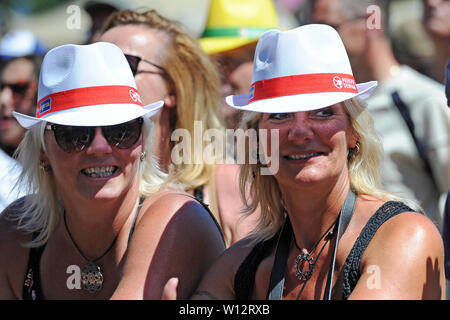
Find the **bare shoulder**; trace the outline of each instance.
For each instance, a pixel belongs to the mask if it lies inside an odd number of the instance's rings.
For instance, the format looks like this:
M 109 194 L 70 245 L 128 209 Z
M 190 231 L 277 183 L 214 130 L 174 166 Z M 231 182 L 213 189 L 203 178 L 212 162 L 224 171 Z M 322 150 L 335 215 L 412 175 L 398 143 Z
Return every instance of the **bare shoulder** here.
M 424 215 L 416 212 L 408 211 L 409 212 L 404 212 L 393 217 L 384 223 L 377 232 L 376 240 L 382 242 L 389 242 L 393 241 L 400 247 L 403 245 L 411 247 L 411 250 L 421 250 L 427 248 L 433 250 L 430 252 L 439 252 L 439 250 L 443 248 L 442 238 L 438 229 L 430 219 Z
M 18 215 L 19 205 L 21 200 L 17 200 L 2 212 L 0 216 L 0 299 L 15 299 L 21 295 L 21 283 L 24 278 L 29 249 L 23 244 L 31 240 L 31 235 L 17 229 L 18 224 L 17 220 L 11 218 Z
M 192 196 L 185 192 L 179 190 L 167 189 L 149 196 L 144 201 L 141 211 L 143 212 L 139 217 L 136 225 L 138 229 L 143 228 L 148 231 L 145 237 L 151 237 L 148 233 L 152 233 L 154 237 L 162 237 L 168 234 L 177 234 L 177 238 L 187 237 L 194 241 L 194 238 L 199 241 L 205 239 L 211 241 L 211 244 L 223 243 L 223 237 L 219 226 L 212 215 Z
M 178 190 L 167 189 L 152 195 L 147 196 L 142 206 L 128 250 L 128 254 L 120 286 L 114 295 L 118 297 L 135 295 L 139 298 L 152 299 L 159 299 L 165 284 L 169 278 L 176 277 L 181 279 L 177 291 L 179 299 L 187 299 L 194 291 L 202 275 L 213 261 L 221 254 L 225 247 L 222 235 L 218 226 L 204 207 L 194 198 L 188 194 Z
M 389 219 L 378 229 L 363 255 L 360 267 L 361 277 L 356 288 L 352 294 L 353 298 L 364 299 L 441 299 L 445 293 L 444 254 L 444 248 L 442 238 L 439 231 L 430 219 L 420 213 L 408 211 L 399 214 Z M 374 271 L 378 283 L 375 291 L 373 285 Z
M 29 241 L 30 236 L 23 232 L 18 230 L 18 221 L 17 217 L 20 215 L 23 202 L 24 198 L 17 200 L 8 206 L 0 215 L 0 246 L 2 250 L 14 245 L 15 243 Z
M 191 195 L 183 191 L 172 189 L 166 189 L 150 196 L 145 199 L 142 209 L 145 213 L 145 215 L 150 215 L 155 217 L 159 217 L 167 219 L 171 219 L 172 217 L 187 214 L 200 217 L 201 216 L 209 217 L 209 214 L 205 208 Z

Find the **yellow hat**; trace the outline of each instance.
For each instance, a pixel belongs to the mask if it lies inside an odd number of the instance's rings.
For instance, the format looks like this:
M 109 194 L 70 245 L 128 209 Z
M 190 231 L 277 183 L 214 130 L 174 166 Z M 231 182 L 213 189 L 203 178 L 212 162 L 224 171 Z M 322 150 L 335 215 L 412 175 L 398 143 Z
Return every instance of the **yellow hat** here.
M 206 53 L 211 54 L 230 50 L 258 40 L 261 35 L 266 31 L 278 27 L 278 22 L 276 10 L 272 0 L 211 0 L 209 14 L 204 33 L 199 40 L 201 46 Z

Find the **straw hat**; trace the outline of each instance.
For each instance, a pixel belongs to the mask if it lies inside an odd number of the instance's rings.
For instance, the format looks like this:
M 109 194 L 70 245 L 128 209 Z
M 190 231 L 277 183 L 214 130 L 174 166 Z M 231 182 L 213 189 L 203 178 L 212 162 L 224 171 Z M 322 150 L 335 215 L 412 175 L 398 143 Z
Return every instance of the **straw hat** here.
M 28 129 L 43 121 L 64 125 L 85 126 L 104 126 L 122 123 L 144 116 L 149 117 L 158 111 L 163 105 L 162 100 L 143 107 L 133 75 L 125 57 L 120 48 L 110 43 L 99 42 L 89 45 L 63 45 L 50 50 L 45 56 L 42 64 L 39 82 L 36 113 L 36 117 L 14 112 L 13 114 L 21 125 Z
M 209 14 L 204 33 L 199 40 L 201 46 L 206 53 L 211 54 L 230 50 L 258 40 L 259 37 L 266 31 L 278 26 L 276 10 L 272 0 L 212 0 L 210 6 Z
M 262 35 L 257 45 L 254 58 L 252 82 L 250 94 L 233 95 L 226 98 L 228 104 L 237 109 L 268 113 L 283 113 L 303 111 L 318 109 L 335 104 L 354 97 L 366 98 L 373 92 L 377 85 L 376 81 L 356 84 L 345 48 L 336 30 L 327 25 L 313 24 L 302 26 L 288 31 L 270 30 Z

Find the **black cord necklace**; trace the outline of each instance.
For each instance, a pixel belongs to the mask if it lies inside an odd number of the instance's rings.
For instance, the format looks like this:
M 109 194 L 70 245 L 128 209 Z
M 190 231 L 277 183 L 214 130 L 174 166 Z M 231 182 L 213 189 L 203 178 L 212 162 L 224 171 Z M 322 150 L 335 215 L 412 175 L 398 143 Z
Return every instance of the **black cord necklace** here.
M 338 217 L 327 229 L 321 236 L 308 253 L 303 252 L 303 250 L 299 247 L 295 238 L 294 232 L 292 232 L 293 236 L 294 243 L 296 247 L 300 253 L 295 260 L 294 267 L 296 271 L 296 275 L 299 280 L 304 282 L 300 291 L 297 297 L 298 301 L 303 292 L 309 279 L 311 278 L 315 266 L 324 249 L 327 244 L 333 237 L 335 233 L 335 229 L 337 225 Z M 325 237 L 325 241 L 315 259 L 311 256 L 314 252 L 318 245 Z M 308 264 L 308 271 L 302 271 L 301 268 L 305 262 L 309 263 Z
M 72 242 L 80 254 L 87 262 L 83 267 L 81 271 L 81 282 L 83 286 L 83 289 L 91 293 L 95 293 L 101 290 L 103 286 L 104 277 L 101 271 L 101 267 L 96 262 L 105 256 L 113 247 L 117 239 L 117 235 L 111 244 L 108 248 L 103 254 L 98 257 L 94 259 L 90 259 L 84 254 L 75 241 L 68 227 L 66 216 L 66 212 L 64 209 L 64 222 L 66 230 Z
M 279 235 L 276 252 L 273 266 L 271 274 L 267 296 L 268 300 L 282 300 L 285 281 L 285 272 L 290 249 L 291 248 L 293 231 L 288 215 Z M 336 236 L 336 243 L 335 243 L 332 255 L 332 262 L 328 274 L 325 290 L 324 299 L 329 301 L 331 297 L 338 243 L 345 231 L 352 217 L 356 203 L 357 197 L 356 193 L 350 188 L 336 222 L 332 233 L 330 237 Z M 297 298 L 298 299 L 303 291 L 307 282 L 308 281 L 304 281 L 303 287 Z
M 298 279 L 302 281 L 308 281 L 311 277 L 318 259 L 327 244 L 331 239 L 334 236 L 335 230 L 329 231 L 336 226 L 338 219 L 336 219 L 327 229 L 321 236 L 317 242 L 316 242 L 312 247 L 307 254 L 299 247 L 295 238 L 295 234 L 293 233 L 293 237 L 294 243 L 300 254 L 296 257 L 294 266 L 296 271 L 296 275 Z M 325 238 L 326 240 L 322 246 L 319 252 L 316 257 L 317 258 L 311 257 L 319 243 Z M 309 263 L 308 264 L 308 271 L 302 271 L 301 268 L 305 262 Z

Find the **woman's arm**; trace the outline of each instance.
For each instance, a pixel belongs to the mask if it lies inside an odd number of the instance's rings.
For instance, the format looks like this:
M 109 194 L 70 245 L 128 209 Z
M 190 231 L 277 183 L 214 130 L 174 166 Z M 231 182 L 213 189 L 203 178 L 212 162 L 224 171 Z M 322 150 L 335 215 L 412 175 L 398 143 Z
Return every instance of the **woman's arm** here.
M 15 205 L 20 206 L 23 200 L 21 199 L 16 201 L 0 213 L 0 300 L 21 299 L 23 281 L 25 280 L 26 266 L 29 250 L 21 244 L 31 241 L 31 235 L 26 235 L 22 232 L 18 231 L 16 222 L 8 220 L 7 216 L 18 214 Z
M 412 212 L 407 212 L 392 218 L 382 225 L 373 238 L 363 255 L 361 263 L 361 276 L 349 299 L 445 299 L 444 253 L 443 242 L 440 233 L 431 221 L 423 215 Z
M 178 299 L 185 299 L 192 295 L 202 276 L 214 259 L 218 257 L 224 249 L 222 237 L 216 225 L 207 211 L 196 201 L 191 198 L 181 194 L 168 194 L 161 197 L 146 208 L 142 217 L 137 224 L 128 251 L 125 262 L 123 275 L 113 298 L 124 299 L 160 299 L 165 284 L 170 278 L 175 277 L 179 278 L 178 291 Z
M 224 251 L 212 265 L 204 275 L 197 289 L 192 296 L 191 299 L 196 300 L 235 300 L 236 298 L 234 288 L 234 278 L 239 267 L 242 262 L 249 253 L 253 246 L 248 239 L 243 239 Z M 177 299 L 177 292 L 178 278 L 171 278 L 165 285 L 161 298 L 164 300 L 173 300 Z

